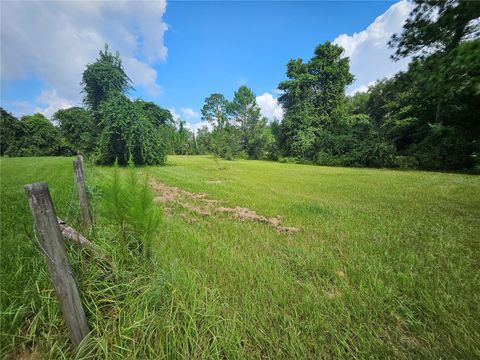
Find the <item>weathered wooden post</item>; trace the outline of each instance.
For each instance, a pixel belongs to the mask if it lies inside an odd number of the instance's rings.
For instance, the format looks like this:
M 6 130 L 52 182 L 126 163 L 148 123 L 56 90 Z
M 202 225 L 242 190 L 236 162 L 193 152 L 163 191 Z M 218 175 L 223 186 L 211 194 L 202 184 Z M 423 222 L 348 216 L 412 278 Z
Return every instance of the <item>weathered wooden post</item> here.
M 79 150 L 77 152 L 77 160 L 80 160 L 81 162 L 82 168 L 82 172 L 83 170 L 84 165 L 84 161 L 83 154 L 82 156 Z
M 80 205 L 82 213 L 83 224 L 87 227 L 90 226 L 91 222 L 88 207 L 87 195 L 86 194 L 84 177 L 83 166 L 83 157 L 80 155 L 78 155 L 78 159 L 73 162 L 74 166 L 74 170 L 77 186 L 77 190 L 79 198 Z
M 83 339 L 90 331 L 73 274 L 67 258 L 64 242 L 50 194 L 46 183 L 25 184 L 25 189 L 35 224 L 38 240 L 44 255 L 55 290 L 69 333 L 72 343 L 76 348 Z

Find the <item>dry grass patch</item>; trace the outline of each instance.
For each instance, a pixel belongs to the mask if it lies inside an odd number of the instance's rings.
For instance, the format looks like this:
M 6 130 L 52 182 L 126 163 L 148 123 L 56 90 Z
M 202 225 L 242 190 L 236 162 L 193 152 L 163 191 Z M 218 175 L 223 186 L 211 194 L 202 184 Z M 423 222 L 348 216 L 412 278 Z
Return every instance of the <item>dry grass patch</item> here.
M 258 214 L 254 210 L 247 208 L 237 206 L 233 207 L 229 207 L 219 206 L 222 201 L 206 198 L 206 193 L 194 193 L 175 187 L 171 187 L 154 179 L 149 179 L 149 186 L 158 194 L 153 200 L 157 203 L 164 203 L 173 202 L 179 205 L 183 208 L 200 215 L 207 216 L 212 216 L 216 213 L 225 213 L 231 215 L 232 218 L 239 221 L 250 221 L 264 223 L 274 228 L 278 234 L 292 234 L 302 231 L 297 227 L 283 226 L 281 220 L 278 216 L 269 218 Z M 170 209 L 167 213 L 170 215 Z

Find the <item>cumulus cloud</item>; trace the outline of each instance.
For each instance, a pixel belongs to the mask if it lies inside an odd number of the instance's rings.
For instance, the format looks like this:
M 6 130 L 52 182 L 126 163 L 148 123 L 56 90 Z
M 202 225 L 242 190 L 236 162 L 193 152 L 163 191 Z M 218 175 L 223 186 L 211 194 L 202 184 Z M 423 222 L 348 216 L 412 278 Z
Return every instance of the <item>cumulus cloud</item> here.
M 283 115 L 283 110 L 277 99 L 273 97 L 273 95 L 267 92 L 263 93 L 263 94 L 256 97 L 256 101 L 261 110 L 261 115 L 266 117 L 270 120 L 278 119 L 278 120 L 282 119 Z
M 43 114 L 46 118 L 51 118 L 52 116 L 57 110 L 69 108 L 73 106 L 78 106 L 79 104 L 66 99 L 59 96 L 56 90 L 46 90 L 44 89 L 32 102 L 24 100 L 15 101 L 11 104 L 13 108 L 11 109 L 13 114 L 18 117 L 21 117 L 25 115 L 30 115 L 35 113 L 39 113 Z
M 142 62 L 135 58 L 129 58 L 124 64 L 125 70 L 126 72 L 132 80 L 135 86 L 142 86 L 146 90 L 147 94 L 153 97 L 159 96 L 162 92 L 162 88 L 156 81 L 157 75 L 157 71 L 144 62 Z
M 199 118 L 199 114 L 192 109 L 190 108 L 185 108 L 183 107 L 180 109 L 182 113 L 183 113 L 186 118 Z
M 168 28 L 163 18 L 166 8 L 166 0 L 143 2 L 117 1 L 74 1 L 2 2 L 1 21 L 1 41 L 2 45 L 0 75 L 3 80 L 16 80 L 31 76 L 35 76 L 43 82 L 48 92 L 55 92 L 58 97 L 75 101 L 80 99 L 80 81 L 85 65 L 94 61 L 106 42 L 111 49 L 120 51 L 127 72 L 136 86 L 141 86 L 152 96 L 158 96 L 162 89 L 157 83 L 157 74 L 152 65 L 156 62 L 166 60 L 167 50 L 164 44 L 164 35 Z
M 33 112 L 36 113 L 42 113 L 45 117 L 50 118 L 57 110 L 62 109 L 66 109 L 75 105 L 70 101 L 66 99 L 62 98 L 58 95 L 56 90 L 49 91 L 45 90 L 42 90 L 40 95 L 36 98 L 36 102 L 37 106 Z
M 364 91 L 369 85 L 382 78 L 392 76 L 397 72 L 406 69 L 410 59 L 408 58 L 395 62 L 390 59 L 390 55 L 392 55 L 394 50 L 388 47 L 388 41 L 393 34 L 401 32 L 404 23 L 413 7 L 413 3 L 403 0 L 394 4 L 363 31 L 351 35 L 343 34 L 336 38 L 333 43 L 342 46 L 345 50 L 345 56 L 350 57 L 351 71 L 357 80 L 347 89 L 347 93 L 352 94 L 359 91 Z

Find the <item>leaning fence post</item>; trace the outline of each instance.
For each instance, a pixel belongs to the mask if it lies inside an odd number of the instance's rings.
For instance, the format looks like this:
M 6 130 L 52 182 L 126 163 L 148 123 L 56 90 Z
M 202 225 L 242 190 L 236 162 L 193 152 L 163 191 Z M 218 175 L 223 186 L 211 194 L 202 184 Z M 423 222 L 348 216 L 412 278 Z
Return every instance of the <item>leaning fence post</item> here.
M 73 274 L 67 258 L 64 241 L 58 222 L 48 188 L 46 183 L 25 184 L 25 189 L 35 224 L 38 244 L 42 249 L 60 306 L 69 332 L 70 338 L 74 346 L 77 347 L 83 339 L 90 331 Z
M 90 226 L 91 221 L 90 218 L 88 207 L 87 197 L 85 187 L 84 175 L 83 168 L 83 157 L 79 154 L 78 160 L 74 160 L 74 170 L 77 186 L 77 188 L 82 215 L 83 223 L 86 227 Z

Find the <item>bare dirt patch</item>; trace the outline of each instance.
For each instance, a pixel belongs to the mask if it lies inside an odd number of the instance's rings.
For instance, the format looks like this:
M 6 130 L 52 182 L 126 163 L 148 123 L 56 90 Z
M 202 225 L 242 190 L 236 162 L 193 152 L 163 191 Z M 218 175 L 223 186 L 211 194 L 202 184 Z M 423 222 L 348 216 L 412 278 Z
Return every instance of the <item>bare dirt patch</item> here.
M 207 216 L 212 216 L 216 213 L 225 213 L 230 215 L 235 219 L 239 221 L 250 221 L 264 223 L 272 227 L 280 234 L 290 234 L 300 232 L 300 228 L 294 227 L 282 226 L 282 222 L 279 217 L 273 217 L 269 218 L 262 215 L 257 214 L 254 210 L 237 206 L 232 208 L 220 206 L 221 201 L 213 199 L 208 199 L 204 193 L 195 193 L 166 185 L 151 178 L 149 182 L 150 187 L 159 195 L 154 198 L 155 203 L 162 203 L 175 202 L 183 208 L 200 215 Z
M 268 218 L 258 214 L 253 210 L 247 208 L 237 207 L 232 208 L 224 207 L 219 207 L 214 211 L 218 212 L 231 214 L 235 219 L 242 221 L 246 220 L 265 223 L 270 225 L 274 227 L 278 233 L 292 233 L 299 232 L 301 229 L 294 227 L 289 227 L 281 226 L 281 221 L 278 217 Z

